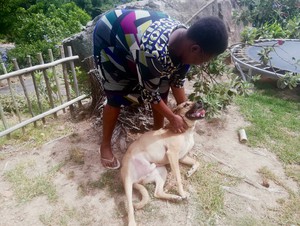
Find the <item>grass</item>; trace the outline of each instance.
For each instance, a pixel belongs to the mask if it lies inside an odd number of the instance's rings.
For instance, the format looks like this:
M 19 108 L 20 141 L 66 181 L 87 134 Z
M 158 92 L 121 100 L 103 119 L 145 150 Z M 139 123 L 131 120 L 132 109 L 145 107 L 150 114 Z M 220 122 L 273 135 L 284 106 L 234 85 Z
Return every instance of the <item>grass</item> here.
M 277 88 L 271 83 L 260 82 L 256 84 L 256 89 L 254 93 L 247 97 L 237 97 L 236 102 L 240 107 L 242 113 L 251 124 L 246 129 L 248 136 L 248 145 L 255 147 L 263 147 L 270 151 L 275 153 L 284 165 L 287 176 L 291 177 L 295 181 L 300 185 L 300 110 L 300 103 L 299 86 L 293 90 L 281 90 Z M 281 201 L 281 208 L 279 212 L 278 221 L 278 225 L 294 225 L 300 223 L 300 216 L 299 212 L 300 206 L 300 196 L 299 192 L 294 192 L 278 179 L 275 174 L 266 168 L 258 170 L 264 179 L 270 180 L 282 187 L 290 194 L 288 198 Z
M 85 185 L 82 186 L 83 190 L 90 189 L 90 188 L 95 189 L 102 189 L 106 188 L 109 192 L 111 195 L 120 194 L 124 194 L 124 191 L 123 186 L 121 180 L 119 176 L 119 171 L 113 170 L 109 170 L 101 174 L 101 175 L 98 180 L 89 182 Z
M 12 188 L 19 202 L 26 202 L 31 200 L 36 197 L 46 195 L 49 201 L 55 201 L 58 199 L 55 187 L 51 179 L 55 172 L 56 172 L 60 169 L 62 165 L 58 165 L 54 167 L 49 171 L 43 174 L 39 174 L 34 176 L 31 174 L 36 171 L 33 163 L 23 163 L 18 165 L 13 169 L 5 173 L 5 178 L 12 184 Z
M 284 164 L 300 164 L 300 116 L 299 112 L 300 108 L 300 96 L 287 96 L 287 90 L 284 91 L 277 89 L 271 84 L 261 83 L 263 84 L 257 84 L 257 90 L 251 95 L 247 97 L 240 97 L 236 99 L 236 102 L 240 107 L 242 113 L 251 124 L 247 129 L 247 133 L 249 138 L 249 145 L 257 147 L 263 147 L 275 153 Z
M 240 217 L 233 218 L 235 219 L 230 219 L 230 225 L 239 226 L 270 226 L 275 224 L 273 224 L 268 222 L 268 220 L 259 220 L 250 215 L 246 216 Z
M 218 216 L 222 211 L 224 207 L 223 205 L 224 201 L 224 192 L 221 185 L 225 185 L 221 174 L 216 173 L 218 170 L 217 165 L 199 160 L 201 166 L 189 179 L 193 185 L 195 189 L 197 206 L 197 212 L 202 213 L 197 216 L 197 223 L 198 221 L 200 226 L 204 221 L 208 225 L 215 225 Z
M 43 124 L 41 120 L 38 120 L 36 129 L 33 124 L 30 124 L 25 127 L 25 133 L 22 132 L 22 128 L 11 133 L 10 140 L 6 136 L 0 137 L 0 151 L 4 146 L 8 146 L 12 145 L 15 146 L 19 146 L 31 148 L 39 148 L 44 144 L 56 138 L 69 134 L 73 131 L 72 125 L 66 122 L 67 119 L 64 117 L 59 117 L 56 119 L 50 115 L 46 119 L 46 124 Z
M 299 211 L 300 207 L 300 197 L 299 195 L 289 199 L 284 200 L 283 199 L 281 204 L 282 206 L 282 212 L 280 213 L 279 220 L 279 225 L 299 225 L 300 219 L 300 215 Z
M 80 209 L 79 210 L 73 207 L 69 206 L 65 205 L 57 207 L 53 211 L 49 212 L 46 213 L 39 216 L 39 220 L 44 224 L 42 225 L 50 226 L 54 225 L 61 226 L 74 225 L 74 223 L 84 226 L 92 225 L 92 217 L 87 209 L 84 207 Z
M 258 170 L 258 173 L 261 174 L 264 179 L 271 180 L 276 184 L 282 187 L 286 190 L 287 190 L 289 194 L 293 196 L 295 195 L 293 191 L 282 182 L 274 173 L 265 167 L 262 168 Z
M 275 174 L 265 167 L 261 168 L 258 172 L 259 173 L 265 178 L 269 180 L 271 180 L 278 185 L 284 188 L 290 195 L 291 196 L 287 199 L 278 200 L 282 207 L 282 210 L 279 217 L 279 221 L 280 225 L 292 225 L 297 222 L 300 222 L 300 215 L 299 211 L 300 207 L 300 195 L 294 192 L 281 181 Z

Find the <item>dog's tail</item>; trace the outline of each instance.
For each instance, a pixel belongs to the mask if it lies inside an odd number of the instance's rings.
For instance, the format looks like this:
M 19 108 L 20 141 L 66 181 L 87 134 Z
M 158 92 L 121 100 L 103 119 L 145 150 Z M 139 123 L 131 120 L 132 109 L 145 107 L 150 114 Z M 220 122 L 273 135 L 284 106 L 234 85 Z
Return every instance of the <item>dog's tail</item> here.
M 141 193 L 142 197 L 141 201 L 137 203 L 134 203 L 134 208 L 136 209 L 140 209 L 144 207 L 148 202 L 150 198 L 149 197 L 148 191 L 147 190 L 142 184 L 134 183 L 133 186 L 133 188 L 137 190 Z

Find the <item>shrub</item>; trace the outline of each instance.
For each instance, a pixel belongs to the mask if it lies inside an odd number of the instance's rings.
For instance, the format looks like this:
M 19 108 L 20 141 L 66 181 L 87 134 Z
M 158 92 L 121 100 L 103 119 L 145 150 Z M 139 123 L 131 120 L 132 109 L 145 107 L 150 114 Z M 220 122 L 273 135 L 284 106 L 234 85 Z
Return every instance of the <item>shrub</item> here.
M 189 97 L 189 99 L 197 101 L 201 100 L 204 104 L 207 110 L 206 114 L 207 118 L 211 118 L 218 114 L 231 103 L 236 95 L 247 95 L 253 86 L 249 83 L 240 79 L 238 76 L 233 73 L 233 68 L 224 63 L 229 56 L 228 51 L 218 56 L 216 59 L 215 59 L 205 65 L 194 67 L 194 70 L 190 76 L 189 74 L 189 79 L 194 81 L 193 89 L 193 93 Z
M 14 33 L 16 48 L 8 52 L 9 59 L 16 58 L 18 60 L 20 67 L 26 66 L 26 56 L 29 55 L 35 56 L 38 52 L 42 52 L 46 62 L 48 58 L 48 49 L 54 50 L 54 58 L 58 57 L 59 52 L 57 48 L 55 48 L 63 39 L 81 30 L 83 25 L 84 25 L 90 20 L 90 16 L 78 7 L 73 2 L 64 4 L 59 7 L 53 4 L 48 5 L 48 8 L 45 8 L 45 3 L 41 2 L 38 4 L 34 5 L 27 10 L 23 8 L 18 9 L 18 16 Z M 35 59 L 34 64 L 38 63 Z
M 256 27 L 259 27 L 267 23 L 273 24 L 271 23 L 278 22 L 279 24 L 283 24 L 289 19 L 295 17 L 299 14 L 299 10 L 298 6 L 299 2 L 298 0 L 283 0 L 279 1 L 267 0 L 259 0 L 261 1 L 253 0 L 239 0 L 238 2 L 242 10 L 234 12 L 235 19 L 239 22 L 243 22 L 245 24 L 251 24 Z
M 32 60 L 32 64 L 35 65 L 39 64 L 37 57 L 36 58 L 37 53 L 41 52 L 43 53 L 43 57 L 45 62 L 49 61 L 48 49 L 52 49 L 54 57 L 58 58 L 59 54 L 59 50 L 57 46 L 53 43 L 40 40 L 33 43 L 27 43 L 17 44 L 15 48 L 8 51 L 8 59 L 11 60 L 14 58 L 16 58 L 18 62 L 20 68 L 27 67 L 29 66 L 27 60 L 27 56 L 30 55 Z
M 252 27 L 248 26 L 242 31 L 241 36 L 241 41 L 247 43 L 252 44 L 254 40 L 259 39 L 270 39 L 283 38 L 298 39 L 300 36 L 300 18 L 298 17 L 294 17 L 290 19 L 285 22 L 287 23 L 281 24 L 277 22 L 271 23 L 266 23 L 264 24 L 260 27 Z

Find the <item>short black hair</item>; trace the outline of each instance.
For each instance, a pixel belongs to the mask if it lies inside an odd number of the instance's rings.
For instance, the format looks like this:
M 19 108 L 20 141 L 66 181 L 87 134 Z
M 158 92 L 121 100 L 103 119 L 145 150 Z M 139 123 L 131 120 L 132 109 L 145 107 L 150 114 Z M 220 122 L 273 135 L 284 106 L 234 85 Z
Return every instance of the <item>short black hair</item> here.
M 190 26 L 187 31 L 187 37 L 192 40 L 196 42 L 203 50 L 205 53 L 214 55 L 218 55 L 224 52 L 226 49 L 228 45 L 228 35 L 227 30 L 223 21 L 217 17 L 211 16 L 207 16 L 209 17 L 203 17 L 199 19 Z

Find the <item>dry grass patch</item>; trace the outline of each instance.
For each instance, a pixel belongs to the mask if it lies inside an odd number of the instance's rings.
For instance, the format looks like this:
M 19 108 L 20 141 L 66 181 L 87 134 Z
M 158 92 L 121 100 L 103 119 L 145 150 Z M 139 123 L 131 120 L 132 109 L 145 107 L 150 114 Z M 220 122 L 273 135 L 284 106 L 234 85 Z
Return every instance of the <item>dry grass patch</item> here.
M 6 180 L 12 184 L 12 189 L 16 197 L 19 202 L 26 202 L 31 200 L 36 197 L 46 195 L 49 201 L 56 201 L 58 197 L 56 191 L 55 187 L 52 181 L 52 178 L 56 172 L 60 169 L 62 165 L 58 165 L 54 167 L 50 170 L 44 174 L 32 175 L 32 172 L 37 172 L 34 168 L 35 163 L 21 163 L 11 170 L 6 172 L 5 175 Z
M 39 216 L 39 220 L 46 226 L 51 226 L 55 225 L 58 226 L 62 226 L 78 224 L 82 226 L 87 226 L 92 225 L 92 217 L 89 213 L 89 211 L 84 208 L 84 207 L 79 210 L 73 207 L 68 206 L 64 205 L 66 206 L 56 208 L 53 211 Z
M 70 161 L 71 161 L 77 164 L 82 165 L 84 164 L 84 152 L 78 148 L 76 147 L 72 147 L 69 151 Z
M 300 222 L 300 211 L 299 213 L 300 207 L 300 197 L 299 193 L 295 193 L 282 182 L 275 174 L 265 167 L 263 167 L 258 171 L 262 176 L 264 178 L 268 180 L 271 180 L 278 185 L 282 187 L 289 193 L 289 197 L 286 199 L 282 199 L 278 200 L 281 206 L 279 214 L 279 224 L 282 225 L 292 225 L 296 224 Z

